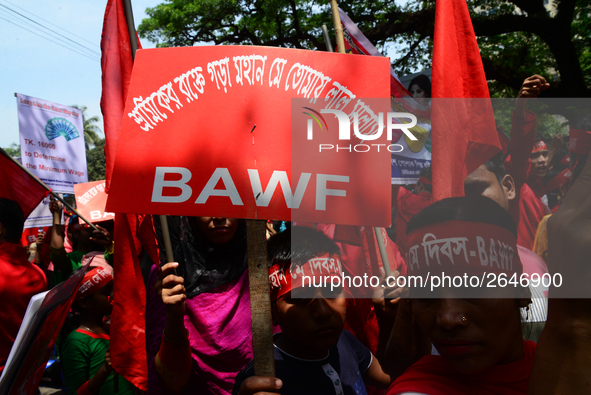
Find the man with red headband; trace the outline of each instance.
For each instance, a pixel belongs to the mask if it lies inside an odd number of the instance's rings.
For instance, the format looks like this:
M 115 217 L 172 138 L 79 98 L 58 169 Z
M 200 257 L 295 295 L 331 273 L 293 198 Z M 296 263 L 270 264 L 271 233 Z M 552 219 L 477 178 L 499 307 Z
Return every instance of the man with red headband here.
M 410 283 L 412 314 L 422 331 L 426 334 L 436 350 L 436 355 L 426 355 L 404 372 L 388 390 L 388 395 L 427 394 L 431 395 L 466 394 L 526 394 L 536 344 L 522 340 L 520 310 L 531 302 L 529 289 L 517 281 L 522 277 L 523 269 L 517 249 L 515 224 L 508 213 L 492 200 L 481 196 L 469 197 L 444 199 L 425 209 L 411 220 L 408 227 L 409 233 L 408 279 L 421 279 Z
M 525 80 L 518 94 L 513 115 L 511 137 L 509 148 L 510 155 L 505 163 L 505 168 L 515 181 L 516 198 L 510 206 L 510 213 L 518 226 L 518 244 L 530 250 L 533 248 L 534 240 L 537 227 L 542 218 L 550 212 L 542 200 L 543 179 L 548 170 L 548 151 L 545 143 L 541 140 L 535 141 L 536 127 L 536 115 L 525 108 L 528 99 L 537 97 L 541 91 L 550 87 L 543 76 L 535 75 Z
M 0 316 L 0 375 L 3 369 L 23 319 L 27 307 L 31 297 L 47 289 L 47 284 L 45 276 L 42 270 L 28 260 L 25 248 L 19 245 L 25 219 L 18 203 L 10 199 L 0 198 L 0 299 L 3 304 Z
M 384 373 L 377 359 L 349 331 L 343 330 L 347 304 L 342 286 L 332 286 L 343 274 L 337 245 L 323 233 L 311 228 L 293 227 L 272 237 L 268 243 L 269 269 L 269 279 L 271 292 L 273 323 L 281 328 L 281 332 L 274 335 L 275 356 L 276 378 L 254 376 L 253 363 L 248 364 L 236 379 L 233 394 L 248 395 L 261 391 L 267 393 L 323 395 L 329 393 L 353 395 L 366 395 L 364 382 L 375 387 L 386 388 L 390 382 L 390 376 Z M 328 286 L 317 287 L 322 283 Z

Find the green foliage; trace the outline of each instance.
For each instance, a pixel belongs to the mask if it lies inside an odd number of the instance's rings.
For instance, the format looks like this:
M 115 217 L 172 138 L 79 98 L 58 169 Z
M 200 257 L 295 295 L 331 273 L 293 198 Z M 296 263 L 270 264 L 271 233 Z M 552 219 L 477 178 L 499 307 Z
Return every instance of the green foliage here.
M 10 156 L 15 158 L 21 156 L 21 151 L 20 144 L 12 143 L 10 147 L 3 148 Z
M 591 95 L 591 3 L 587 0 L 568 0 L 552 1 L 546 6 L 543 0 L 467 0 L 474 28 L 481 51 L 487 79 L 491 82 L 490 89 L 493 97 L 513 97 L 525 78 L 533 74 L 543 74 L 552 84 L 552 88 L 544 94 L 550 97 L 585 97 Z M 325 24 L 333 31 L 332 16 L 327 2 L 314 2 L 307 0 L 164 0 L 161 4 L 146 10 L 149 18 L 143 20 L 138 29 L 140 36 L 156 43 L 159 47 L 176 46 L 193 46 L 201 43 L 226 44 L 246 44 L 322 50 L 326 48 L 322 38 L 321 25 Z M 396 73 L 403 75 L 431 66 L 435 10 L 435 0 L 409 0 L 402 3 L 384 0 L 350 0 L 339 4 L 371 42 L 383 53 L 395 54 L 391 60 Z
M 86 113 L 88 107 L 84 106 L 80 106 L 75 105 L 71 106 L 80 110 L 82 114 L 83 120 L 85 147 L 87 151 L 90 149 L 90 145 L 95 145 L 101 140 L 98 133 L 102 133 L 99 127 L 95 124 L 100 121 L 99 117 L 97 116 L 88 117 Z
M 104 151 L 105 139 L 99 139 L 99 140 L 92 149 L 87 151 L 87 166 L 89 182 L 93 181 L 104 180 L 106 176 L 106 161 Z

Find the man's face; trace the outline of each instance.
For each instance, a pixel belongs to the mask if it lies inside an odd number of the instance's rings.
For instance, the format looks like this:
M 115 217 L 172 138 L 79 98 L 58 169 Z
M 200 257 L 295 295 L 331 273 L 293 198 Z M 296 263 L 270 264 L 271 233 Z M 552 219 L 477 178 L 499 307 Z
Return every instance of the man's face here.
M 197 224 L 200 230 L 209 241 L 216 244 L 223 244 L 229 242 L 237 231 L 239 223 L 239 219 L 234 218 L 214 217 L 197 217 Z
M 342 288 L 332 290 L 328 288 L 316 288 L 314 299 L 301 299 L 291 298 L 291 292 L 277 300 L 277 305 L 273 313 L 274 322 L 280 326 L 282 331 L 282 343 L 287 346 L 285 352 L 298 353 L 297 357 L 309 359 L 324 358 L 329 348 L 336 344 L 344 326 L 347 303 Z
M 493 200 L 503 208 L 508 211 L 509 207 L 509 200 L 511 200 L 515 197 L 514 182 L 510 175 L 506 175 L 500 183 L 499 182 L 495 174 L 487 169 L 484 165 L 482 165 L 466 177 L 464 183 L 465 196 L 485 196 Z
M 520 324 L 519 301 L 515 299 L 500 299 L 496 298 L 478 299 L 444 299 L 435 298 L 431 299 L 412 299 L 412 313 L 417 323 L 428 337 L 439 352 L 451 365 L 457 371 L 469 374 L 479 373 L 494 365 L 512 362 L 522 358 L 522 346 Z
M 532 174 L 537 177 L 542 178 L 547 174 L 548 170 L 548 150 L 541 150 L 535 152 L 531 154 L 530 159 L 532 167 Z

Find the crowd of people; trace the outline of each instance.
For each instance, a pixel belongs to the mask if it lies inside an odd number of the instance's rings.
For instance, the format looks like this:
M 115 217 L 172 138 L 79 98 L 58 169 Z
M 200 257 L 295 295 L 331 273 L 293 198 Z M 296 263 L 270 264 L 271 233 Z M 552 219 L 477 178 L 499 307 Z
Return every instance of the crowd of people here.
M 572 122 L 567 151 L 550 150 L 544 140 L 536 137 L 536 116 L 525 105 L 549 86 L 543 77 L 535 75 L 524 80 L 516 101 L 507 156 L 499 152 L 464 179 L 465 196 L 432 201 L 431 167 L 422 171 L 416 185 L 392 185 L 392 208 L 395 218 L 384 240 L 387 259 L 374 274 L 380 281 L 369 299 L 353 298 L 351 285 L 317 288 L 305 296 L 297 296 L 309 278 L 364 274 L 369 257 L 381 254 L 362 227 L 326 224 L 270 223 L 267 246 L 276 377 L 257 376 L 254 371 L 245 219 L 210 217 L 168 217 L 174 262 L 167 262 L 159 221 L 155 221 L 162 262 L 143 259 L 147 295 L 145 315 L 148 393 L 153 394 L 384 394 L 393 395 L 590 393 L 587 371 L 591 366 L 591 303 L 586 299 L 574 299 L 563 288 L 530 284 L 490 289 L 464 285 L 433 288 L 402 286 L 397 279 L 415 276 L 428 284 L 444 274 L 475 277 L 534 277 L 561 273 L 568 285 L 584 287 L 591 276 L 589 261 L 591 250 L 591 165 L 586 162 L 591 149 L 591 115 Z M 30 298 L 76 274 L 90 257 L 92 261 L 79 288 L 57 343 L 68 394 L 132 394 L 140 391 L 113 370 L 108 346 L 113 282 L 113 220 L 99 223 L 94 231 L 73 214 L 62 224 L 63 206 L 52 200 L 53 226 L 47 237 L 37 237 L 35 250 L 19 246 L 25 218 L 17 202 L 2 197 L 0 201 L 0 294 L 6 303 L 0 314 L 0 373 L 4 366 Z M 437 254 L 438 266 L 423 245 L 433 235 L 457 244 Z M 411 92 L 422 100 L 431 97 L 423 77 L 411 81 Z

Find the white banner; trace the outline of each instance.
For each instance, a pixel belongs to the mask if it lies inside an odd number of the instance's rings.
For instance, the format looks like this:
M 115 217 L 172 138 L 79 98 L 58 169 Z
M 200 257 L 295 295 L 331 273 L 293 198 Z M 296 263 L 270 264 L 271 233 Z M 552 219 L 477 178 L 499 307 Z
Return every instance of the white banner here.
M 56 192 L 73 193 L 73 185 L 88 182 L 82 114 L 80 110 L 70 107 L 23 95 L 17 93 L 17 103 L 20 135 L 22 164 Z
M 46 196 L 41 202 L 31 213 L 25 221 L 24 228 L 34 228 L 52 226 L 53 220 L 53 215 L 49 209 L 49 204 L 50 198 Z

